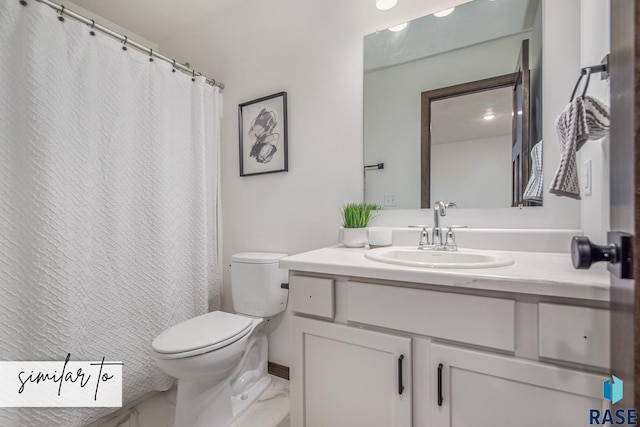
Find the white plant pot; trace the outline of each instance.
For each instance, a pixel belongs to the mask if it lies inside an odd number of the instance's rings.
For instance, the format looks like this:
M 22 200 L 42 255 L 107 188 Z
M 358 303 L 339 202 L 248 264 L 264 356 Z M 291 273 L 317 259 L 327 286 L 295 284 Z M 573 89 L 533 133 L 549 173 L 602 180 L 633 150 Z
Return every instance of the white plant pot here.
M 360 248 L 366 246 L 368 242 L 368 228 L 343 228 L 343 245 L 346 247 L 356 248 Z

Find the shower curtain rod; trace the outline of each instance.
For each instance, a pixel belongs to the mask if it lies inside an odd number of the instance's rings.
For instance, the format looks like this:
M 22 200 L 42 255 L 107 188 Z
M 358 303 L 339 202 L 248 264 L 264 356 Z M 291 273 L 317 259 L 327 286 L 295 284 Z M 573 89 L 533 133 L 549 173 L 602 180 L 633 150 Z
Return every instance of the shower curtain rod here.
M 63 6 L 48 0 L 35 0 L 52 8 L 62 15 L 63 14 L 90 26 L 91 28 L 99 31 L 119 40 L 124 43 L 124 46 L 130 46 L 148 54 L 153 57 L 163 60 L 172 64 L 173 68 L 185 73 L 195 76 L 204 76 L 200 73 L 165 56 L 160 54 L 145 46 L 132 40 L 128 40 L 128 36 L 122 35 L 97 23 L 93 20 L 85 17 Z M 207 84 L 224 89 L 225 85 L 221 82 L 219 82 L 214 79 L 205 76 Z M 27 4 L 26 0 L 19 1 L 23 5 Z

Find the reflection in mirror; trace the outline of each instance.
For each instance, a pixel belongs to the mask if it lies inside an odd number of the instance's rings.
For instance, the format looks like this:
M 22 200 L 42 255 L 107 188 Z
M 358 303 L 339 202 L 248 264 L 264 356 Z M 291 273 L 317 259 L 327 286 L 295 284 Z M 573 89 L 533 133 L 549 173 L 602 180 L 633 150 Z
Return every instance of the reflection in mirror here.
M 500 207 L 513 206 L 514 173 L 523 175 L 520 185 L 526 185 L 529 164 L 528 151 L 542 136 L 541 109 L 541 74 L 542 42 L 541 1 L 537 0 L 476 0 L 456 7 L 453 13 L 441 18 L 430 15 L 411 21 L 400 31 L 381 30 L 364 38 L 364 165 L 384 164 L 384 169 L 365 168 L 365 201 L 390 207 L 412 209 L 429 206 L 431 200 L 453 201 L 460 207 Z M 512 139 L 500 155 L 484 155 L 469 163 L 461 152 L 451 154 L 451 150 L 439 161 L 435 156 L 435 151 L 442 151 L 445 147 L 436 147 L 428 167 L 431 197 L 424 202 L 422 137 L 425 125 L 422 121 L 422 93 L 514 73 L 520 68 L 522 43 L 529 39 L 530 110 L 528 132 L 529 147 L 521 154 L 522 165 L 518 171 L 513 169 L 514 143 L 511 116 L 507 133 Z M 490 170 L 496 180 L 483 186 L 486 190 L 473 189 L 474 198 L 466 198 L 460 188 L 464 182 L 476 182 L 474 176 L 487 176 Z M 439 123 L 431 121 L 430 129 L 438 129 Z M 446 118 L 453 122 L 461 122 L 447 113 Z M 479 149 L 485 141 L 479 141 L 472 147 Z M 477 136 L 466 141 L 490 138 Z M 503 195 L 493 197 L 499 188 Z M 511 89 L 509 100 L 515 95 Z M 462 123 L 457 128 L 467 128 Z
M 430 132 L 425 133 L 423 143 L 424 154 L 430 157 L 423 168 L 422 207 L 431 207 L 436 200 L 454 200 L 458 207 L 469 207 L 482 208 L 511 206 L 511 162 L 513 106 L 513 88 L 516 76 L 512 74 L 476 82 L 473 89 L 466 84 L 423 93 L 423 120 L 431 123 Z

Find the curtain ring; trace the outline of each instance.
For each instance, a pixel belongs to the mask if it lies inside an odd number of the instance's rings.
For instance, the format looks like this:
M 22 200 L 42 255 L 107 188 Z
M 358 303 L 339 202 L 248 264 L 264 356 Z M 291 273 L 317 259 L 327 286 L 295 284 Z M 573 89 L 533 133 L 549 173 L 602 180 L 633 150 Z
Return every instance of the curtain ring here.
M 19 3 L 23 6 L 27 6 L 28 4 L 26 0 L 20 0 Z
M 175 68 L 176 61 L 174 58 L 173 62 L 173 66 L 172 71 L 173 72 L 175 73 L 176 69 Z
M 125 38 L 123 42 L 122 50 L 126 51 L 127 49 L 126 45 L 128 40 L 128 36 L 124 35 L 126 36 L 124 36 Z
M 61 7 L 61 10 L 58 11 L 59 15 L 58 19 L 60 22 L 64 22 L 65 20 L 65 18 L 61 15 L 63 15 L 65 10 L 65 6 L 63 4 Z
M 92 19 L 91 21 L 92 21 L 90 34 L 91 36 L 95 36 L 96 35 L 95 31 L 93 31 L 95 24 L 95 20 Z
M 195 69 L 192 69 L 192 82 L 195 82 Z
M 153 49 L 150 48 L 149 57 L 149 61 L 152 62 L 154 61 L 153 56 Z

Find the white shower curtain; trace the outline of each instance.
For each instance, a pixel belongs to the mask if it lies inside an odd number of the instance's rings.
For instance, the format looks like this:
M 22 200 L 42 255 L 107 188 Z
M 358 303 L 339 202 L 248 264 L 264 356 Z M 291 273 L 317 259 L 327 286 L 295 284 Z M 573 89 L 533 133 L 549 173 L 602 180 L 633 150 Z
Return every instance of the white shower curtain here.
M 25 7 L 17 1 L 0 1 L 0 360 L 63 360 L 69 352 L 72 360 L 123 360 L 123 398 L 126 403 L 149 391 L 169 388 L 173 381 L 157 369 L 150 355 L 151 340 L 167 327 L 206 311 L 208 301 L 215 309 L 219 303 L 219 278 L 216 234 L 218 139 L 218 91 L 200 79 L 172 71 L 171 65 L 131 49 L 123 50 L 121 43 L 100 33 L 90 36 L 90 27 L 68 18 L 62 23 L 53 9 L 30 0 Z M 0 409 L 0 426 L 82 426 L 114 410 L 102 408 L 68 409 Z

